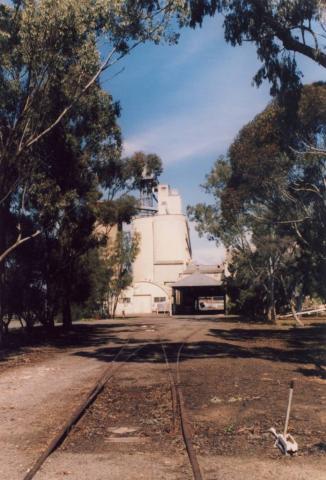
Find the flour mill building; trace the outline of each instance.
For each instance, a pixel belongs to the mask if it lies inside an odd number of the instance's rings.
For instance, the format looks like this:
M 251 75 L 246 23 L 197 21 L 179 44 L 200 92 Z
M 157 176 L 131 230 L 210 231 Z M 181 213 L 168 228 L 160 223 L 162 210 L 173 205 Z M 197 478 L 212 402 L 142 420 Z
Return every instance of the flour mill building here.
M 155 312 L 165 311 L 177 314 L 186 314 L 224 310 L 224 294 L 222 285 L 223 277 L 223 268 L 217 265 L 202 266 L 192 263 L 192 256 L 191 243 L 187 218 L 182 212 L 182 202 L 178 191 L 168 185 L 158 184 L 151 195 L 141 195 L 141 206 L 138 215 L 132 220 L 132 231 L 140 233 L 140 251 L 133 265 L 133 284 L 122 293 L 117 309 L 117 314 L 135 315 L 148 314 Z

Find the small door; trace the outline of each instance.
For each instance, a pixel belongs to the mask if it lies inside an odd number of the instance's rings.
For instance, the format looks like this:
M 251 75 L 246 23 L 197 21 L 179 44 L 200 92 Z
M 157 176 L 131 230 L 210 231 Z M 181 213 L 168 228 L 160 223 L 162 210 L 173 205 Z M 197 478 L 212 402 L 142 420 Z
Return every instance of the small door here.
M 135 314 L 150 313 L 152 313 L 152 299 L 151 295 L 135 295 L 133 298 L 134 309 L 133 309 Z

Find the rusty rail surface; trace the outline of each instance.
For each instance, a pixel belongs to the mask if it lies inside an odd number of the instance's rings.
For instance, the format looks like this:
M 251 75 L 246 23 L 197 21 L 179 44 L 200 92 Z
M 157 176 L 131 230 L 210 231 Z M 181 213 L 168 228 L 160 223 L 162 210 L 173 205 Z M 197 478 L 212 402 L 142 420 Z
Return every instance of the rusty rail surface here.
M 170 382 L 171 393 L 172 409 L 172 422 L 173 428 L 172 432 L 175 433 L 176 429 L 176 422 L 178 414 L 178 399 L 176 385 L 174 380 L 173 375 L 168 359 L 165 347 L 166 346 L 161 343 L 161 345 L 166 365 Z
M 76 408 L 57 434 L 54 437 L 45 449 L 39 456 L 33 465 L 24 476 L 23 480 L 32 480 L 46 460 L 63 442 L 71 430 L 78 422 L 96 399 L 108 382 L 130 359 L 147 346 L 146 344 L 134 348 L 120 364 L 116 365 L 115 364 L 129 342 L 129 338 L 127 343 L 121 347 L 111 362 L 89 391 L 86 397 L 80 405 Z M 204 327 L 200 327 L 185 337 L 179 347 L 176 356 L 176 371 L 173 373 L 164 344 L 159 340 L 162 348 L 166 366 L 168 371 L 171 389 L 172 406 L 173 414 L 173 429 L 176 430 L 176 420 L 179 415 L 181 426 L 183 439 L 185 444 L 188 456 L 193 472 L 194 480 L 203 480 L 196 453 L 193 447 L 191 425 L 185 407 L 184 397 L 181 388 L 179 364 L 182 350 L 186 341 Z
M 162 342 L 161 343 L 167 368 L 169 373 L 170 383 L 171 381 L 172 402 L 174 413 L 173 412 L 174 420 L 174 428 L 175 426 L 175 419 L 177 408 L 174 403 L 178 405 L 182 434 L 191 466 L 194 480 L 203 480 L 202 474 L 192 440 L 192 433 L 191 424 L 186 411 L 183 393 L 181 388 L 180 367 L 180 363 L 181 353 L 186 341 L 200 331 L 203 327 L 200 327 L 188 335 L 179 346 L 176 358 L 176 373 L 173 375 L 165 348 Z
M 110 364 L 110 366 L 106 368 L 104 372 L 89 391 L 85 399 L 74 411 L 70 417 L 65 423 L 46 448 L 40 455 L 32 467 L 28 471 L 22 480 L 32 480 L 48 457 L 61 445 L 74 425 L 80 420 L 86 411 L 95 400 L 109 380 L 112 379 L 113 375 L 125 365 L 132 356 L 136 355 L 139 351 L 145 347 L 144 345 L 135 348 L 127 357 L 124 362 L 114 367 L 113 364 L 115 364 L 118 358 L 126 347 L 128 342 L 121 347 Z

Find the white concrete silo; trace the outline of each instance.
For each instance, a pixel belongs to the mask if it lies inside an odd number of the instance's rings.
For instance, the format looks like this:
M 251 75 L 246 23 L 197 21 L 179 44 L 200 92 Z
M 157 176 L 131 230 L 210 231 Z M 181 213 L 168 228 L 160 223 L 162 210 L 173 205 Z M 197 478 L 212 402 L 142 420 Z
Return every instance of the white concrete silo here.
M 171 301 L 171 291 L 170 284 L 178 280 L 179 276 L 191 259 L 191 248 L 187 218 L 182 212 L 182 205 L 181 198 L 178 192 L 167 185 L 160 185 L 156 188 L 157 200 L 157 213 L 149 215 L 144 213 L 135 218 L 132 223 L 132 231 L 140 233 L 140 251 L 133 265 L 133 282 L 132 289 L 129 289 L 128 297 L 125 301 L 125 312 L 131 314 L 150 313 L 157 308 L 157 303 Z
M 155 215 L 149 216 L 141 216 L 133 220 L 132 225 L 132 230 L 140 233 L 140 252 L 134 263 L 133 270 L 133 274 L 134 282 L 145 281 L 150 281 L 162 285 L 166 285 L 177 280 L 179 275 L 184 269 L 191 259 L 191 251 L 188 225 L 186 216 L 182 212 L 182 206 L 180 196 L 176 190 L 172 190 L 168 185 L 159 185 L 157 189 L 158 211 Z

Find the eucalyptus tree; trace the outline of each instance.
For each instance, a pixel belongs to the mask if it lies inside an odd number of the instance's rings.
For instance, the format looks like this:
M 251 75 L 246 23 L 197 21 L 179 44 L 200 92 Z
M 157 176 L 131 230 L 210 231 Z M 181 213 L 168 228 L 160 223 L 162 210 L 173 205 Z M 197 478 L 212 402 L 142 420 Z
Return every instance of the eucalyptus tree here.
M 109 239 L 106 246 L 101 250 L 102 276 L 101 280 L 102 287 L 100 299 L 100 303 L 106 307 L 108 315 L 112 318 L 115 317 L 117 306 L 122 293 L 132 282 L 132 265 L 139 251 L 139 233 L 132 234 L 128 232 L 118 231 L 114 237 Z
M 34 169 L 31 175 L 28 193 L 25 203 L 24 232 L 36 230 L 41 232 L 30 245 L 23 244 L 6 259 L 2 266 L 5 278 L 1 286 L 2 291 L 9 274 L 12 278 L 25 277 L 19 295 L 25 300 L 16 305 L 18 310 L 13 312 L 31 325 L 34 316 L 30 314 L 33 303 L 29 304 L 31 290 L 41 300 L 38 310 L 38 320 L 45 325 L 51 327 L 57 314 L 62 310 L 64 325 L 69 326 L 71 317 L 70 308 L 73 301 L 82 301 L 80 285 L 76 288 L 82 255 L 97 244 L 93 234 L 100 192 L 94 157 L 98 155 L 104 141 L 111 144 L 112 150 L 111 155 L 119 154 L 121 147 L 120 131 L 116 123 L 118 110 L 110 96 L 97 85 L 83 98 L 83 102 L 74 108 L 74 122 L 66 117 L 38 142 L 38 149 L 34 153 Z M 11 205 L 8 214 L 12 221 L 7 226 L 7 231 L 14 239 L 16 220 L 16 214 Z M 53 108 L 62 101 L 62 94 L 59 88 L 56 93 L 56 103 Z M 7 302 L 1 301 L 1 308 L 5 308 Z M 25 264 L 30 265 L 29 273 L 25 268 Z M 15 198 L 14 192 L 11 197 L 12 202 Z M 15 291 L 14 284 L 10 286 Z
M 280 92 L 284 93 L 297 88 L 300 83 L 301 73 L 297 64 L 297 53 L 305 56 L 326 69 L 326 9 L 324 0 L 186 0 L 190 11 L 190 26 L 202 25 L 205 16 L 223 15 L 223 21 L 225 40 L 234 46 L 249 42 L 255 45 L 258 57 L 262 64 L 254 78 L 255 83 L 259 85 L 266 78 L 271 84 L 271 91 L 273 95 Z
M 76 109 L 99 82 L 101 74 L 110 68 L 142 42 L 149 41 L 158 42 L 162 40 L 174 42 L 177 37 L 170 27 L 176 15 L 182 24 L 183 10 L 183 1 L 153 1 L 92 0 L 13 0 L 13 2 L 0 5 L 0 203 L 0 231 L 4 232 L 6 211 L 15 207 L 18 211 L 20 220 L 24 215 L 25 200 L 29 192 L 39 144 L 64 119 L 73 123 Z M 17 221 L 17 236 L 8 243 L 5 234 L 0 235 L 0 263 L 18 246 L 39 234 L 39 230 L 27 233 L 23 231 L 23 221 Z M 60 102 L 55 98 L 59 88 L 61 92 Z M 11 201 L 14 195 L 17 202 Z
M 110 226 L 117 225 L 121 226 L 124 222 L 129 223 L 139 207 L 138 200 L 135 196 L 135 192 L 139 192 L 146 188 L 150 190 L 156 185 L 163 170 L 161 158 L 155 154 L 150 153 L 146 154 L 140 151 L 135 153 L 129 157 L 124 157 L 120 155 L 112 155 L 111 149 L 104 144 L 94 162 L 94 169 L 96 170 L 97 178 L 104 192 L 104 199 L 99 205 L 100 224 Z
M 93 290 L 91 301 L 93 305 L 105 305 L 109 315 L 114 318 L 119 298 L 122 293 L 132 282 L 132 264 L 139 252 L 139 234 L 123 231 L 123 224 L 129 224 L 139 210 L 139 192 L 147 189 L 148 193 L 152 193 L 152 189 L 157 185 L 159 177 L 163 170 L 161 157 L 151 153 L 136 152 L 129 157 L 120 157 L 109 155 L 105 147 L 102 152 L 97 158 L 95 165 L 98 179 L 105 193 L 103 199 L 97 205 L 97 237 L 100 243 L 97 253 L 97 259 L 93 254 L 89 255 L 92 263 L 97 266 L 97 273 L 92 276 Z
M 264 111 L 243 127 L 229 148 L 226 158 L 218 159 L 204 185 L 205 191 L 213 196 L 213 203 L 201 204 L 189 208 L 189 214 L 196 223 L 200 234 L 208 235 L 210 239 L 221 241 L 233 250 L 233 280 L 243 281 L 243 290 L 249 289 L 246 275 L 252 275 L 252 289 L 250 295 L 260 295 L 261 304 L 268 304 L 272 309 L 275 302 L 275 287 L 284 302 L 292 307 L 306 294 L 316 294 L 326 299 L 324 280 L 326 273 L 326 187 L 325 183 L 326 165 L 326 155 L 305 150 L 305 144 L 319 145 L 322 152 L 326 138 L 326 84 L 320 82 L 303 88 L 299 98 L 298 114 L 292 124 L 288 122 L 288 110 L 276 101 L 271 102 Z M 266 285 L 266 294 L 254 286 L 256 281 Z M 248 273 L 241 272 L 244 267 Z M 269 314 L 270 319 L 275 315 Z
M 32 239 L 43 237 L 35 246 L 43 249 L 46 242 L 49 248 L 60 239 L 63 257 L 76 258 L 84 248 L 72 246 L 85 234 L 85 243 L 89 244 L 87 231 L 83 233 L 79 223 L 81 218 L 90 231 L 92 222 L 84 219 L 93 216 L 92 210 L 96 210 L 99 186 L 105 183 L 96 170 L 95 160 L 106 148 L 106 157 L 119 157 L 121 153 L 120 131 L 116 121 L 118 107 L 100 87 L 100 75 L 110 68 L 142 42 L 163 40 L 174 42 L 177 37 L 170 27 L 175 16 L 182 17 L 181 1 L 142 2 L 98 0 L 14 0 L 0 5 L 0 268 L 0 282 L 3 287 L 7 267 L 12 265 L 14 252 Z M 47 305 L 53 296 L 49 291 L 50 263 L 46 265 Z M 0 288 L 0 337 L 2 330 L 4 289 Z M 124 213 L 119 216 L 126 215 L 127 207 L 125 200 Z M 53 311 L 48 317 L 51 323 L 53 318 Z M 102 109 L 102 120 L 97 109 Z
M 15 314 L 29 330 L 37 320 L 51 330 L 54 326 L 54 320 L 61 314 L 64 328 L 69 329 L 73 318 L 72 310 L 77 308 L 80 313 L 89 305 L 107 303 L 115 310 L 120 293 L 131 281 L 131 264 L 136 253 L 137 238 L 127 237 L 119 230 L 112 241 L 111 228 L 131 221 L 132 216 L 137 212 L 138 201 L 131 191 L 141 183 L 145 169 L 154 179 L 161 171 L 161 160 L 155 155 L 146 155 L 139 152 L 131 157 L 122 159 L 114 158 L 113 152 L 109 155 L 107 149 L 93 159 L 94 152 L 103 146 L 91 142 L 92 135 L 99 139 L 101 131 L 107 139 L 108 126 L 105 119 L 112 123 L 112 114 L 105 115 L 93 99 L 81 116 L 78 128 L 79 135 L 72 133 L 68 125 L 59 132 L 54 129 L 43 143 L 48 153 L 47 162 L 43 165 L 44 171 L 38 170 L 38 181 L 31 191 L 29 199 L 30 229 L 37 224 L 42 233 L 32 242 L 28 242 L 15 251 L 5 264 L 2 294 L 3 326 Z M 105 179 L 111 183 L 111 190 L 101 194 L 99 190 Z M 118 130 L 110 138 L 111 147 L 121 139 Z M 109 101 L 109 96 L 105 95 L 102 100 Z M 99 110 L 97 121 L 94 113 Z M 93 121 L 89 122 L 89 110 Z M 116 165 L 124 166 L 121 171 Z

